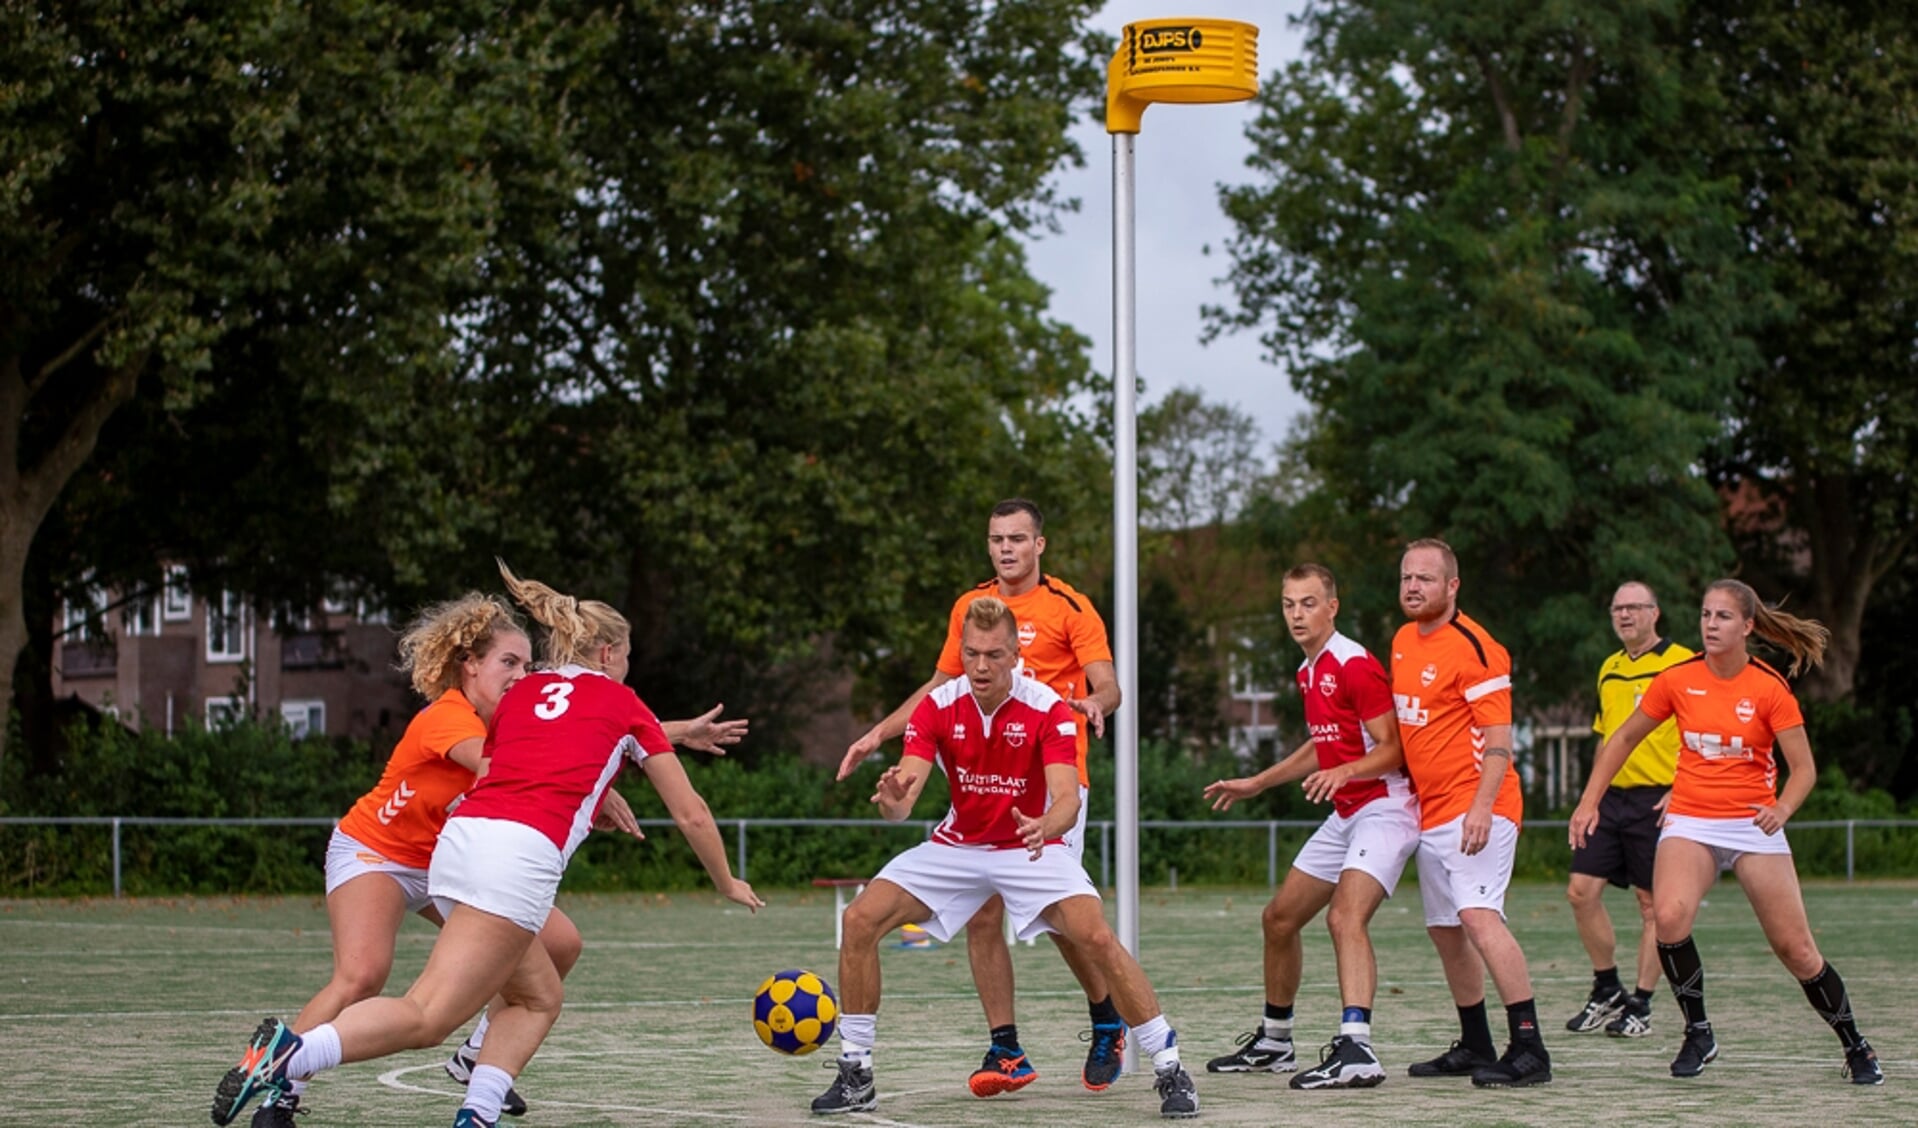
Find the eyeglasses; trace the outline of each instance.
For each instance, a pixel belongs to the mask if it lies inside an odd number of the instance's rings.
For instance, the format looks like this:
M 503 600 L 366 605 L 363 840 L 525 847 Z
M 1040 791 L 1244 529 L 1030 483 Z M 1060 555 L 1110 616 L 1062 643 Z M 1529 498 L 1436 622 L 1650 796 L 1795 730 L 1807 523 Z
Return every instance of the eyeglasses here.
M 1627 603 L 1615 604 L 1609 609 L 1613 615 L 1642 613 L 1656 610 L 1656 603 Z

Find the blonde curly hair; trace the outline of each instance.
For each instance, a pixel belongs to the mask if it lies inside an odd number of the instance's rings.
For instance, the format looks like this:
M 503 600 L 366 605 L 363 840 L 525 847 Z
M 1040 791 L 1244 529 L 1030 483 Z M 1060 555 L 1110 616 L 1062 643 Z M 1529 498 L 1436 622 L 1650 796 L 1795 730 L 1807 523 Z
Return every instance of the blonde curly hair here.
M 502 635 L 526 635 L 526 630 L 512 607 L 501 596 L 470 592 L 461 597 L 426 607 L 410 624 L 399 640 L 399 670 L 409 673 L 414 690 L 430 700 L 461 684 L 461 666 L 467 658 L 484 658 Z
M 509 593 L 527 612 L 532 619 L 548 628 L 543 645 L 543 662 L 549 669 L 574 664 L 597 670 L 601 668 L 597 653 L 601 646 L 618 646 L 630 640 L 631 628 L 625 617 L 608 604 L 595 600 L 582 600 L 559 592 L 544 583 L 516 576 L 503 560 L 497 560 L 498 566 Z

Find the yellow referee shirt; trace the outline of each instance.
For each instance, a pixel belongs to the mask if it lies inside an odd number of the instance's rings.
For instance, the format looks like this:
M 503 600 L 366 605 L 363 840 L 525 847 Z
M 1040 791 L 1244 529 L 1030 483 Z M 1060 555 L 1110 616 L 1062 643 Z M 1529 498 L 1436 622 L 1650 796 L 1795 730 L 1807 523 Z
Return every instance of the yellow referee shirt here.
M 1669 667 L 1694 656 L 1694 652 L 1663 637 L 1636 660 L 1620 649 L 1602 665 L 1597 682 L 1599 710 L 1592 726 L 1602 742 L 1631 716 L 1654 676 Z M 1680 740 L 1674 721 L 1669 719 L 1653 731 L 1628 758 L 1611 782 L 1611 786 L 1625 788 L 1650 786 L 1670 787 L 1674 779 Z

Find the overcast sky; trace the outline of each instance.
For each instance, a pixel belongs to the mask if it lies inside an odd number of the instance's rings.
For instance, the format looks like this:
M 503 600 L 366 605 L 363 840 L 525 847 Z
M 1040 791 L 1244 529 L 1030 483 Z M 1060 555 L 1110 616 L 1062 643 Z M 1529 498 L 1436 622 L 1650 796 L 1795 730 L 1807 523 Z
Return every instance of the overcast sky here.
M 1197 387 L 1208 401 L 1236 404 L 1259 423 L 1266 448 L 1283 438 L 1292 418 L 1304 408 L 1283 370 L 1261 361 L 1261 348 L 1253 333 L 1234 333 L 1202 346 L 1200 308 L 1206 304 L 1233 305 L 1231 291 L 1214 283 L 1229 269 L 1224 247 L 1233 230 L 1218 205 L 1217 184 L 1249 183 L 1254 175 L 1243 164 L 1250 148 L 1243 131 L 1254 115 L 1250 103 L 1208 106 L 1154 105 L 1146 112 L 1136 143 L 1137 365 L 1146 387 L 1142 407 L 1179 385 Z M 1112 321 L 1111 140 L 1100 125 L 1084 122 L 1073 132 L 1087 159 L 1087 167 L 1060 175 L 1061 194 L 1081 200 L 1081 211 L 1063 217 L 1064 231 L 1028 245 L 1032 273 L 1053 290 L 1052 312 L 1093 340 L 1092 360 L 1098 371 L 1112 372 Z M 1260 78 L 1299 54 L 1299 41 L 1287 18 L 1303 6 L 1301 0 L 1112 0 L 1093 23 L 1117 37 L 1128 22 L 1193 14 L 1246 21 L 1259 27 Z

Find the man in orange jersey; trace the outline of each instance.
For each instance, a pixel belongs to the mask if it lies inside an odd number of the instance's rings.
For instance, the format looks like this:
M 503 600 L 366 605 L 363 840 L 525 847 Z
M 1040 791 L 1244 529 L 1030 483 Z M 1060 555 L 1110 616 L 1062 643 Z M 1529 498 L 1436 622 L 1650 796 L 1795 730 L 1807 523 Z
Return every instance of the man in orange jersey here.
M 961 636 L 967 607 L 977 598 L 990 595 L 1008 604 L 1017 619 L 1021 673 L 1052 688 L 1089 723 L 1079 727 L 1076 739 L 1081 802 L 1078 823 L 1064 841 L 1076 857 L 1082 856 L 1086 821 L 1088 728 L 1103 737 L 1104 721 L 1120 704 L 1120 694 L 1105 625 L 1088 598 L 1065 582 L 1041 571 L 1043 515 L 1033 502 L 1015 497 L 996 504 L 988 521 L 988 550 L 996 575 L 960 596 L 952 609 L 946 642 L 933 676 L 896 709 L 849 747 L 838 772 L 842 780 L 886 741 L 902 735 L 916 705 L 936 687 L 962 675 Z M 1002 937 L 1003 903 L 996 897 L 980 908 L 967 927 L 968 955 L 994 1043 L 970 1083 L 975 1095 L 988 1096 L 1020 1088 L 1038 1077 L 1020 1048 L 1014 1019 L 1012 962 Z M 1086 992 L 1092 1027 L 1082 1083 L 1096 1092 L 1107 1088 L 1120 1073 L 1126 1028 L 1113 1004 L 1103 972 L 1055 932 L 1051 937 Z
M 1424 538 L 1409 544 L 1402 559 L 1400 599 L 1409 621 L 1393 638 L 1391 675 L 1407 769 L 1420 796 L 1421 836 L 1416 856 L 1428 932 L 1437 948 L 1461 1021 L 1461 1039 L 1437 1058 L 1410 1066 L 1414 1077 L 1469 1075 L 1479 1087 L 1529 1086 L 1551 1080 L 1550 1060 L 1541 1038 L 1526 958 L 1504 920 L 1503 905 L 1513 866 L 1523 800 L 1511 764 L 1511 664 L 1507 651 L 1455 605 L 1459 582 L 1456 555 L 1444 541 Z M 1504 1054 L 1496 1058 L 1485 1007 L 1484 974 L 1488 967 L 1506 1008 L 1511 1040 Z

